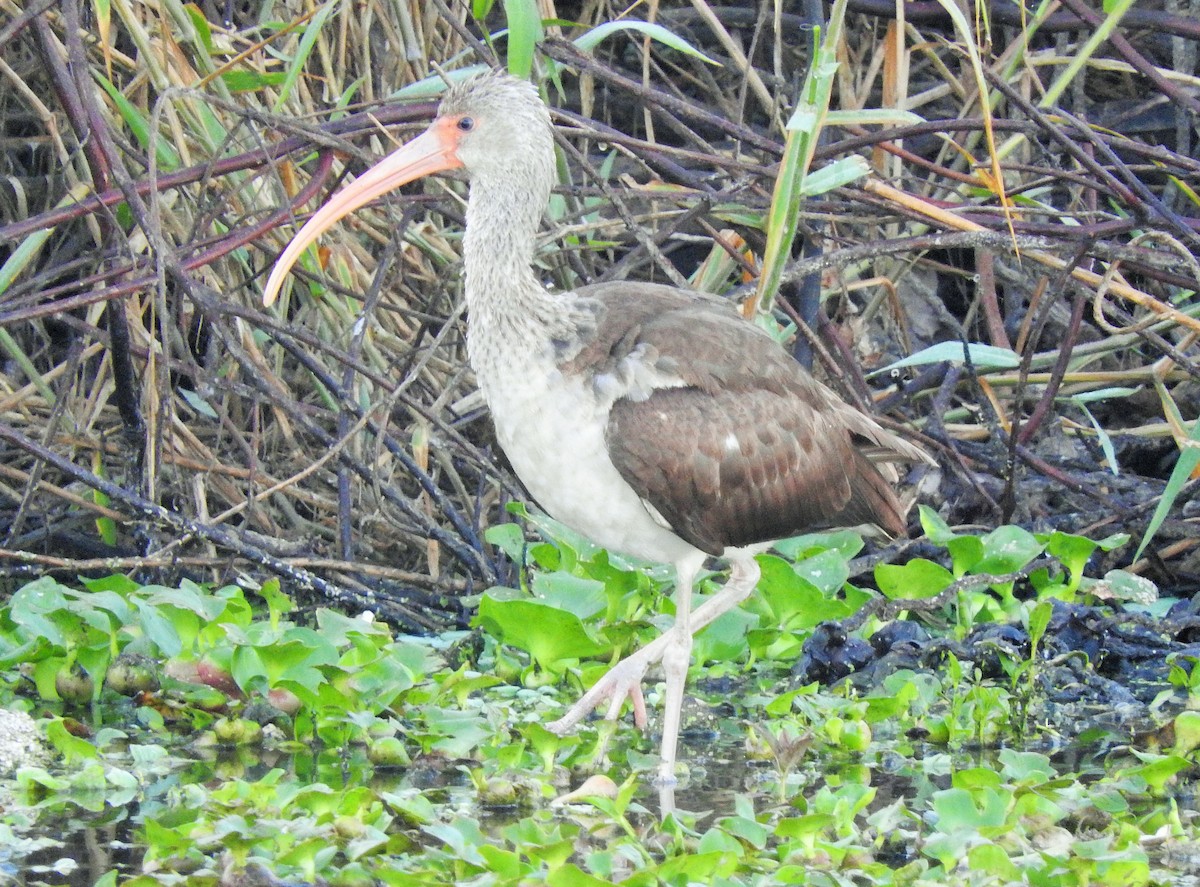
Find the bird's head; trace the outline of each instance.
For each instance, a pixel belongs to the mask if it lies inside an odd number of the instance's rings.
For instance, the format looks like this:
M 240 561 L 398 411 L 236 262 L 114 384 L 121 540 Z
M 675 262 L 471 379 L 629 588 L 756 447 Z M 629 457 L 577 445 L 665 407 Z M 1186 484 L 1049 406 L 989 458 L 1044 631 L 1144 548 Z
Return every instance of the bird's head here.
M 337 193 L 307 221 L 280 256 L 265 285 L 262 299 L 267 306 L 274 302 L 286 276 L 304 250 L 337 221 L 371 201 L 417 178 L 443 171 L 463 169 L 473 181 L 504 179 L 523 186 L 526 177 L 531 188 L 553 177 L 553 140 L 549 113 L 533 85 L 500 72 L 488 72 L 451 87 L 441 103 L 437 117 L 425 132 L 402 146 Z

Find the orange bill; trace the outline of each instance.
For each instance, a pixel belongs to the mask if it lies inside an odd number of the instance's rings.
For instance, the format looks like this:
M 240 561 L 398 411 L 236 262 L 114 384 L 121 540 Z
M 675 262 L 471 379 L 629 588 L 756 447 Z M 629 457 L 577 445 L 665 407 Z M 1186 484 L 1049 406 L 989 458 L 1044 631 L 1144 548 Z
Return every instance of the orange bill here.
M 455 127 L 456 119 L 449 117 L 436 119 L 429 129 L 388 156 L 336 194 L 307 221 L 279 257 L 264 288 L 263 301 L 266 306 L 273 304 L 288 273 L 305 249 L 315 241 L 322 233 L 348 214 L 390 191 L 425 175 L 463 167 L 456 154 L 460 133 Z

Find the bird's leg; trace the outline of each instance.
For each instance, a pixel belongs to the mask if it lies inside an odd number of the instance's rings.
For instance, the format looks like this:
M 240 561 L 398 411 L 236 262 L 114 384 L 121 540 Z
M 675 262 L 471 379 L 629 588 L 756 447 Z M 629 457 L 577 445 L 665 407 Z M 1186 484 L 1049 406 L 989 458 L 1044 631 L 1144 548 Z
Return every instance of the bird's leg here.
M 686 679 L 690 662 L 693 638 L 691 626 L 691 601 L 694 579 L 700 564 L 678 564 L 675 597 L 676 615 L 674 625 L 664 636 L 668 642 L 661 655 L 665 679 L 664 710 L 661 755 L 657 780 L 662 785 L 675 784 L 675 763 Z
M 605 718 L 612 720 L 617 717 L 626 698 L 633 702 L 635 722 L 639 727 L 644 727 L 646 720 L 641 690 L 641 682 L 648 667 L 661 659 L 671 639 L 673 628 L 639 650 L 617 663 L 574 705 L 558 720 L 547 725 L 548 729 L 561 736 L 573 728 L 606 699 L 611 699 Z M 757 584 L 761 571 L 753 557 L 746 556 L 731 560 L 731 576 L 721 590 L 704 601 L 690 616 L 690 630 L 695 634 L 714 620 L 746 599 Z

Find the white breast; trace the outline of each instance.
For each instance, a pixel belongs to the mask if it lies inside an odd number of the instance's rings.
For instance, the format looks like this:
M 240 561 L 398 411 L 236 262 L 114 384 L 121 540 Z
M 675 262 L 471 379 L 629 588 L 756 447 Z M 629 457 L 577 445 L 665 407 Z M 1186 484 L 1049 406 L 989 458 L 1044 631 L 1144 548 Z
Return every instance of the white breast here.
M 565 377 L 549 359 L 501 363 L 478 373 L 480 384 L 493 416 L 497 437 L 519 478 L 540 506 L 553 517 L 609 550 L 654 561 L 672 562 L 697 550 L 656 521 L 640 498 L 619 474 L 609 457 L 604 437 L 608 409 L 599 403 L 593 386 L 579 376 Z

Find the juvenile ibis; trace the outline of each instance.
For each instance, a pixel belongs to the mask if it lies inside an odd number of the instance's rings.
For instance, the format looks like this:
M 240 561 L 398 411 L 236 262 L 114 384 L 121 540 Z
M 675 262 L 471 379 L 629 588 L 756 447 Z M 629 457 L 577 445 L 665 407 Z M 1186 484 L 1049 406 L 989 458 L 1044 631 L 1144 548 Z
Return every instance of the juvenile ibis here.
M 449 88 L 430 127 L 344 188 L 312 216 L 282 253 L 265 286 L 264 301 L 272 304 L 288 271 L 305 248 L 339 219 L 379 196 L 423 175 L 462 168 L 470 180 L 464 247 L 468 356 L 494 420 L 497 439 L 525 487 L 544 511 L 607 549 L 675 566 L 675 625 L 613 668 L 551 728 L 564 733 L 607 698 L 609 719 L 630 699 L 639 727 L 646 722 L 640 684 L 647 667 L 660 660 L 665 674 L 664 720 L 659 780 L 673 783 L 682 701 L 694 633 L 749 596 L 761 574 L 754 557 L 773 541 L 811 529 L 872 524 L 891 534 L 903 534 L 905 522 L 889 461 L 928 461 L 927 454 L 845 403 L 803 369 L 767 335 L 718 298 L 663 285 L 628 282 L 601 283 L 562 293 L 549 293 L 532 269 L 537 230 L 556 177 L 552 126 L 547 108 L 532 85 L 494 71 Z M 709 555 L 726 559 L 732 572 L 723 589 L 692 609 L 692 586 Z

